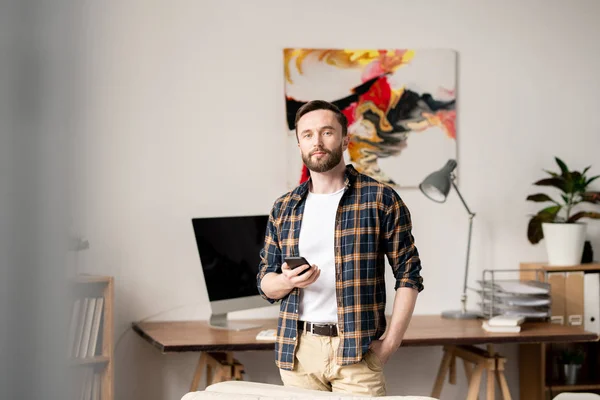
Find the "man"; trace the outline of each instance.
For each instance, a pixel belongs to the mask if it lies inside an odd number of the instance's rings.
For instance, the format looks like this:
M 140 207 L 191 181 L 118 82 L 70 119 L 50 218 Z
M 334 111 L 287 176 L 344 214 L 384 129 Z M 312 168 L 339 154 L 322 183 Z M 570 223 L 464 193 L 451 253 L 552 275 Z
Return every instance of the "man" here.
M 411 221 L 408 209 L 392 188 L 356 171 L 351 165 L 345 166 L 343 153 L 348 147 L 347 120 L 337 107 L 325 101 L 312 101 L 299 108 L 295 121 L 298 144 L 303 161 L 310 171 L 310 179 L 275 201 L 269 219 L 257 279 L 259 293 L 270 302 L 281 301 L 275 349 L 276 361 L 284 385 L 381 397 L 386 393 L 383 366 L 400 345 L 413 312 L 418 292 L 423 289 L 420 260 L 411 231 Z M 384 316 L 386 297 L 384 260 L 387 256 L 396 279 L 393 312 L 388 327 Z M 303 256 L 310 264 L 291 269 L 284 260 L 291 256 Z

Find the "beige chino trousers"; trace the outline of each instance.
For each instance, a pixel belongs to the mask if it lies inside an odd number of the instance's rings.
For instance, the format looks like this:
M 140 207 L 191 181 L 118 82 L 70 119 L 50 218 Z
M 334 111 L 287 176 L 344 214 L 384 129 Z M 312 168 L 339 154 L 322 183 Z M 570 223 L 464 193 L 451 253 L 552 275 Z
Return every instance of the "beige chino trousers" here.
M 340 337 L 319 336 L 304 331 L 299 334 L 294 363 L 294 369 L 291 371 L 280 369 L 280 373 L 284 386 L 298 387 L 308 389 L 337 392 L 359 395 L 378 396 L 386 396 L 386 386 L 382 364 L 372 350 L 368 351 L 360 362 L 354 364 L 341 366 L 336 363 L 337 350 L 340 344 Z

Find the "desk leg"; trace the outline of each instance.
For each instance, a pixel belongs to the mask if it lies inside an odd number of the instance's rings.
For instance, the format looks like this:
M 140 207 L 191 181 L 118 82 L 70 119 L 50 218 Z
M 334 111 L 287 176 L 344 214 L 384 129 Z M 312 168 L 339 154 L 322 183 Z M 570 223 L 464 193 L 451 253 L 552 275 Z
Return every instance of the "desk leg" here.
M 504 372 L 504 365 L 507 359 L 501 358 L 497 358 L 496 372 L 496 376 L 499 385 L 501 389 L 503 400 L 512 400 L 509 389 Z
M 236 380 L 243 380 L 243 378 L 244 368 L 242 364 L 237 364 L 235 365 L 234 366 L 234 375 L 233 379 Z
M 229 352 L 227 353 L 226 354 L 226 362 L 222 367 L 221 375 L 222 377 L 222 381 L 229 381 L 233 379 L 233 370 L 235 366 L 235 361 L 233 357 L 233 353 Z
M 495 376 L 497 376 L 497 372 L 494 364 L 491 366 L 492 367 L 487 369 L 486 379 L 487 391 L 486 400 L 494 400 L 495 398 Z
M 209 364 L 208 364 L 206 368 L 207 368 L 206 377 L 206 387 L 210 386 L 213 382 L 213 366 Z
M 467 382 L 467 385 L 470 385 L 472 377 L 474 367 L 473 367 L 472 363 L 468 361 L 463 359 L 463 362 L 465 374 Z
M 209 353 L 203 352 L 200 356 L 194 375 L 190 390 L 190 392 L 197 391 L 202 377 L 204 368 L 206 368 L 206 386 L 223 381 L 238 380 L 243 380 L 244 366 L 237 360 L 233 358 L 233 353 L 229 352 L 224 353 L 218 352 L 213 352 Z
M 199 358 L 196 368 L 191 386 L 190 391 L 191 392 L 197 391 L 199 385 L 203 370 L 206 365 L 207 361 L 207 354 L 204 352 L 202 352 Z
M 444 355 L 439 368 L 437 377 L 432 392 L 431 397 L 436 398 L 440 397 L 446 374 L 454 357 L 453 350 L 452 346 L 444 346 Z
M 449 367 L 449 383 L 453 385 L 457 384 L 456 383 L 456 358 L 454 355 L 451 359 L 451 361 Z
M 511 397 L 504 373 L 504 366 L 506 359 L 493 351 L 492 347 L 488 347 L 488 352 L 479 348 L 472 346 L 444 346 L 444 357 L 441 362 L 432 393 L 431 397 L 438 398 L 440 397 L 446 373 L 450 370 L 450 382 L 454 383 L 453 370 L 456 368 L 452 366 L 456 358 L 461 358 L 464 364 L 466 377 L 468 382 L 468 389 L 467 400 L 477 400 L 479 393 L 483 374 L 486 372 L 487 384 L 486 396 L 488 400 L 494 400 L 495 396 L 495 386 L 494 376 L 497 380 L 504 400 L 511 400 Z M 475 366 L 473 371 L 471 364 Z
M 227 380 L 223 368 L 217 368 L 213 377 L 211 384 L 213 383 L 217 383 L 222 382 Z
M 480 386 L 482 376 L 485 365 L 483 363 L 479 363 L 476 367 L 471 378 L 471 381 L 468 389 L 467 400 L 476 400 L 478 397 Z

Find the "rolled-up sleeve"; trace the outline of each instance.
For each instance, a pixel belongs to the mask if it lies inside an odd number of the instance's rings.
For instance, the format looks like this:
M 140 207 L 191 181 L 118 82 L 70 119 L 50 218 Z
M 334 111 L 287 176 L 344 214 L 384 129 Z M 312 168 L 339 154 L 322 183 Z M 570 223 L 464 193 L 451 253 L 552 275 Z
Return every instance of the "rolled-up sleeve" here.
M 386 254 L 396 280 L 395 289 L 402 287 L 411 287 L 421 292 L 424 288 L 421 273 L 421 262 L 412 232 L 412 224 L 410 212 L 400 197 L 394 192 L 385 214 L 382 228 Z
M 261 287 L 261 282 L 265 275 L 271 272 L 281 272 L 280 258 L 281 252 L 275 223 L 278 205 L 277 202 L 273 207 L 268 219 L 265 236 L 264 245 L 260 252 L 260 260 L 257 277 L 257 285 L 259 294 L 266 300 L 273 304 L 274 303 L 279 300 L 269 298 L 264 292 Z

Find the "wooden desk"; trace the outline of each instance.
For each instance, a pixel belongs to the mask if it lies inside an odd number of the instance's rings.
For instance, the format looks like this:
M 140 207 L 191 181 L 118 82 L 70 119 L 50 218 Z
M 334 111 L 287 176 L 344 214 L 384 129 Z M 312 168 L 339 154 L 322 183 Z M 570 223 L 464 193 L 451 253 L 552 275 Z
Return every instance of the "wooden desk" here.
M 437 315 L 415 315 L 412 319 L 401 346 L 444 346 L 445 353 L 434 388 L 434 394 L 441 389 L 446 372 L 450 372 L 450 383 L 455 381 L 455 357 L 463 358 L 465 362 L 465 371 L 470 381 L 470 393 L 475 391 L 474 387 L 478 387 L 482 372 L 475 368 L 467 372 L 467 362 L 478 365 L 478 360 L 492 368 L 495 373 L 504 376 L 497 370 L 503 366 L 503 358 L 488 347 L 487 355 L 471 346 L 510 343 L 553 343 L 598 340 L 598 336 L 577 327 L 561 326 L 548 323 L 538 323 L 528 322 L 524 324 L 520 333 L 487 333 L 481 327 L 481 320 L 456 320 L 444 319 Z M 196 390 L 205 365 L 210 376 L 210 370 L 217 368 L 217 379 L 231 379 L 241 375 L 243 367 L 233 359 L 231 351 L 274 350 L 274 343 L 255 340 L 257 333 L 265 329 L 276 328 L 276 319 L 246 321 L 254 323 L 258 322 L 262 323 L 262 328 L 243 331 L 228 331 L 211 328 L 206 321 L 195 321 L 145 322 L 133 324 L 133 330 L 163 353 L 178 352 L 202 352 L 193 380 L 191 390 Z M 473 354 L 470 360 L 465 360 L 467 353 Z

